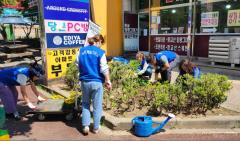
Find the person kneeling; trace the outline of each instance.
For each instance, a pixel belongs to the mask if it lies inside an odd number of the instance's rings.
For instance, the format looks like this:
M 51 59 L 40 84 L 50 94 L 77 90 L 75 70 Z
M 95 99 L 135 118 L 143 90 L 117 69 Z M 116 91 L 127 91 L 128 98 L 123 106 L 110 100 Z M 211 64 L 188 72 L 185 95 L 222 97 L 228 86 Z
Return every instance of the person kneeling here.
M 186 59 L 182 60 L 179 64 L 179 72 L 180 70 L 179 76 L 182 76 L 186 74 L 190 74 L 191 75 L 195 78 L 200 78 L 201 74 L 201 72 L 199 68 L 193 63 L 190 61 Z
M 152 69 L 153 69 L 152 65 L 149 64 L 144 54 L 140 52 L 138 52 L 136 56 L 136 59 L 140 61 L 141 63 L 139 67 L 138 66 L 138 70 L 137 75 L 141 77 L 143 76 L 143 77 L 147 76 L 150 80 L 152 73 Z

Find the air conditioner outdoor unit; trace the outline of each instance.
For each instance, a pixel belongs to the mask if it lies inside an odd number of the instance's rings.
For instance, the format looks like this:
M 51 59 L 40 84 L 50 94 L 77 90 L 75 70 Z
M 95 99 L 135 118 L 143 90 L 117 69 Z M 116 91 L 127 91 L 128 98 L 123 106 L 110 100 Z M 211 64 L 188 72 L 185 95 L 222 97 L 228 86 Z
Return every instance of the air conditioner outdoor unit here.
M 210 36 L 209 45 L 209 57 L 213 65 L 217 62 L 231 63 L 231 67 L 234 67 L 236 63 L 237 64 L 240 64 L 240 39 L 239 37 L 221 36 L 215 36 L 211 37 Z
M 230 43 L 229 39 L 227 39 L 223 37 L 210 37 L 209 44 L 209 57 L 213 63 L 216 62 L 223 62 L 230 63 L 229 61 L 230 57 L 229 48 L 230 44 L 228 43 Z

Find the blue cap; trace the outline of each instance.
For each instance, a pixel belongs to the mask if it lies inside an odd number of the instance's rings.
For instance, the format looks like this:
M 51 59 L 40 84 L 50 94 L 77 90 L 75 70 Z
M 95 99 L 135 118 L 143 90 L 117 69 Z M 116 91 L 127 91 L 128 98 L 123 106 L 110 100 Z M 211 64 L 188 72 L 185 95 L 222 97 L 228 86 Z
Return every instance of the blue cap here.
M 41 78 L 39 77 L 43 77 L 44 73 L 44 71 L 41 65 L 40 65 L 36 63 L 32 65 L 31 64 L 30 71 L 31 76 L 32 75 Z

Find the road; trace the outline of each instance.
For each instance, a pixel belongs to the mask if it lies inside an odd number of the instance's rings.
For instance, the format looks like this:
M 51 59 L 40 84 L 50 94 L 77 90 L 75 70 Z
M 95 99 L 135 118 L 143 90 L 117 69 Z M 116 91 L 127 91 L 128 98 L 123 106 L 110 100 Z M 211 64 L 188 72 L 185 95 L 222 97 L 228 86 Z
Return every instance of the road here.
M 8 130 L 10 131 L 11 136 L 11 140 L 148 140 L 171 141 L 240 141 L 240 133 L 239 129 L 233 130 L 218 130 L 214 129 L 210 130 L 196 130 L 190 129 L 178 130 L 174 130 L 162 132 L 151 136 L 147 138 L 140 138 L 133 135 L 129 132 L 123 131 L 113 131 L 105 127 L 102 128 L 99 134 L 95 134 L 91 133 L 87 136 L 83 136 L 80 131 L 81 131 L 80 120 L 76 119 L 72 121 L 64 121 L 64 118 L 61 116 L 54 116 L 48 117 L 47 121 L 38 121 L 35 116 L 30 116 L 21 121 L 8 120 L 6 125 Z

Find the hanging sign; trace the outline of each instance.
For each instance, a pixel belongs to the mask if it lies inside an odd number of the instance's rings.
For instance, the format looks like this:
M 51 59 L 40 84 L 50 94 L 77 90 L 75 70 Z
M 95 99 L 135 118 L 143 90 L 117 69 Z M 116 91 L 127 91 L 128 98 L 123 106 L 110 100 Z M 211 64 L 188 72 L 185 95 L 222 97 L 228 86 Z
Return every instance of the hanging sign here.
M 228 13 L 227 26 L 240 26 L 240 9 L 236 10 L 229 10 Z
M 88 44 L 87 40 L 89 39 L 87 38 L 90 38 L 100 33 L 101 29 L 101 27 L 90 20 L 89 21 L 89 28 L 87 34 L 86 40 L 84 46 L 87 46 Z
M 201 27 L 218 27 L 219 16 L 219 12 L 205 12 L 207 13 L 202 13 L 201 16 Z
M 48 62 L 47 63 L 48 66 L 47 71 L 48 79 L 53 79 L 57 78 L 62 77 L 64 76 L 67 70 L 67 69 L 72 62 L 76 60 L 76 55 L 79 51 L 79 48 L 73 48 L 69 49 L 64 49 L 50 50 L 48 49 L 46 53 L 46 57 Z

